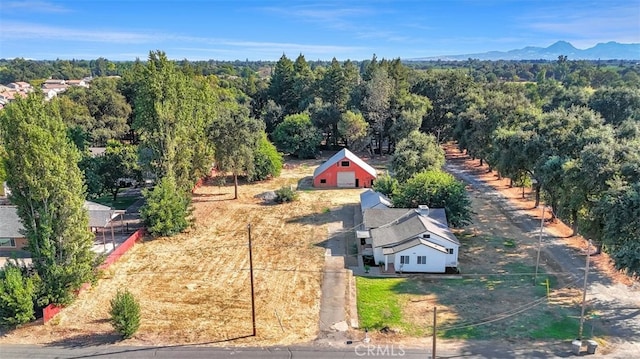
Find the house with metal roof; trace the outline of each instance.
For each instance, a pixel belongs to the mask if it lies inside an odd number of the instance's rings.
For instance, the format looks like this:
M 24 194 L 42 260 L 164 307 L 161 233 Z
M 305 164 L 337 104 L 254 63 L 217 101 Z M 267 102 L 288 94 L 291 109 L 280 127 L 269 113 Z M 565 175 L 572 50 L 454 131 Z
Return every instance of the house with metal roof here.
M 315 170 L 313 176 L 313 186 L 323 188 L 367 188 L 372 186 L 377 176 L 377 171 L 371 166 L 347 149 L 342 149 L 317 168 Z
M 362 210 L 363 214 L 366 209 L 388 209 L 393 207 L 391 200 L 388 197 L 381 193 L 371 189 L 367 189 L 360 194 L 361 212 Z

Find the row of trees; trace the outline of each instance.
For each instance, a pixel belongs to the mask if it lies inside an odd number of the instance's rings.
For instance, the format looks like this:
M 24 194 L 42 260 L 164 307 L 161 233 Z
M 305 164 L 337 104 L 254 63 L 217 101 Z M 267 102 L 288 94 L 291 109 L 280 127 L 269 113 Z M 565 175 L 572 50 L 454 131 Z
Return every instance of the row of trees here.
M 638 186 L 640 181 L 640 91 L 637 87 L 606 87 L 595 90 L 588 87 L 578 87 L 551 80 L 543 80 L 532 84 L 512 83 L 486 84 L 471 82 L 447 103 L 451 111 L 439 119 L 444 125 L 445 134 L 456 140 L 460 148 L 497 170 L 501 175 L 509 177 L 518 185 L 533 185 L 536 191 L 536 206 L 542 198 L 552 207 L 554 215 L 573 226 L 574 230 L 595 240 L 612 255 L 618 268 L 637 276 L 640 272 L 640 265 L 638 252 L 640 225 Z M 417 83 L 418 88 L 423 89 L 424 83 Z

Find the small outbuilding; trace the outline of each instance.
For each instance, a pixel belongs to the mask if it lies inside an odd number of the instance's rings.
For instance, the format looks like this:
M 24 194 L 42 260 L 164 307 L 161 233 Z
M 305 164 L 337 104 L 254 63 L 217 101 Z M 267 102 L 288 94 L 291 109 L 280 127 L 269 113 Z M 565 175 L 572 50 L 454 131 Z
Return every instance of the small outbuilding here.
M 377 176 L 376 170 L 353 153 L 346 149 L 342 149 L 316 169 L 313 176 L 313 183 L 314 187 L 327 188 L 367 188 L 372 186 Z

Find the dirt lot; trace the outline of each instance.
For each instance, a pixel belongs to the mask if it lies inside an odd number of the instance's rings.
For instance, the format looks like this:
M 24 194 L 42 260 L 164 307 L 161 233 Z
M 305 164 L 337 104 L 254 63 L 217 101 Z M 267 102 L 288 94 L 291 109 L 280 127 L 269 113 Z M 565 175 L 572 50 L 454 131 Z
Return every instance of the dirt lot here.
M 288 164 L 281 177 L 267 182 L 242 185 L 239 189 L 240 199 L 233 200 L 233 185 L 218 187 L 213 180 L 194 193 L 194 227 L 186 233 L 173 237 L 146 241 L 136 246 L 109 269 L 102 280 L 46 325 L 36 325 L 16 330 L 0 338 L 0 343 L 47 343 L 63 345 L 85 345 L 111 342 L 116 339 L 108 322 L 109 301 L 119 289 L 128 289 L 140 300 L 142 311 L 142 325 L 134 338 L 120 343 L 128 345 L 159 345 L 196 343 L 228 345 L 227 340 L 246 336 L 252 333 L 247 223 L 251 223 L 255 284 L 257 337 L 233 340 L 234 345 L 282 345 L 311 341 L 317 336 L 320 292 L 324 254 L 322 242 L 326 240 L 328 224 L 339 220 L 330 210 L 359 200 L 359 190 L 341 190 L 339 197 L 335 190 L 302 189 L 298 202 L 280 205 L 266 204 L 256 195 L 288 185 L 306 187 L 310 182 L 310 176 L 320 161 L 294 162 Z

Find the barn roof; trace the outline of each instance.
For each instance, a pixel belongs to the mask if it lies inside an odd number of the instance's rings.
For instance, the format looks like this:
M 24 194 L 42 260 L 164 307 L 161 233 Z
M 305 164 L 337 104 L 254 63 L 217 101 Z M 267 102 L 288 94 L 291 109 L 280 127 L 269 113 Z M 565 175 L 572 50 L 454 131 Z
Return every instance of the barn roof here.
M 345 158 L 349 160 L 370 174 L 374 177 L 377 177 L 377 173 L 375 169 L 347 149 L 343 149 L 337 153 L 330 158 L 325 162 L 314 170 L 314 178 L 324 172 L 329 168 Z

